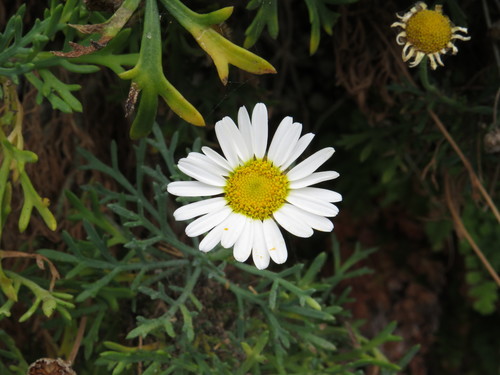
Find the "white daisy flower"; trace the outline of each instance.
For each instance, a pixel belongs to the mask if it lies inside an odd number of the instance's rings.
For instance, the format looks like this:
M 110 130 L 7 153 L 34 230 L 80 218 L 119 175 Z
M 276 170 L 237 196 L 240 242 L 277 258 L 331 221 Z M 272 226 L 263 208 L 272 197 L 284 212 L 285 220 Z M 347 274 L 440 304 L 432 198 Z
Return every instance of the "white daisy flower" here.
M 271 259 L 278 264 L 285 263 L 288 254 L 283 236 L 277 224 L 298 237 L 310 237 L 314 230 L 331 232 L 334 224 L 327 218 L 336 216 L 339 210 L 333 203 L 342 201 L 341 195 L 334 191 L 310 186 L 318 183 L 337 178 L 339 174 L 333 171 L 315 171 L 335 153 L 332 147 L 324 148 L 292 167 L 314 137 L 312 132 L 301 136 L 302 125 L 285 116 L 279 125 L 268 149 L 268 118 L 266 106 L 260 102 L 254 108 L 251 120 L 245 107 L 241 107 L 238 114 L 238 127 L 229 116 L 217 122 L 215 129 L 224 157 L 209 147 L 202 147 L 202 153 L 192 152 L 185 158 L 179 159 L 178 168 L 196 181 L 177 181 L 169 183 L 167 190 L 171 194 L 183 197 L 213 197 L 180 207 L 173 214 L 177 221 L 197 218 L 186 227 L 186 234 L 191 237 L 207 234 L 198 246 L 201 251 L 208 252 L 220 243 L 226 249 L 234 246 L 233 254 L 236 261 L 245 262 L 251 254 L 257 269 L 266 269 Z

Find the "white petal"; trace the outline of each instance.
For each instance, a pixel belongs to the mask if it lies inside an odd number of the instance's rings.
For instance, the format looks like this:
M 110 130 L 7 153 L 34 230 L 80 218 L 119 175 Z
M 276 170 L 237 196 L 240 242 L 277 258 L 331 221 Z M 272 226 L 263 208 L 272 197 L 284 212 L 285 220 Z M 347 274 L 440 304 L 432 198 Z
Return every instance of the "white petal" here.
M 471 39 L 471 37 L 465 36 L 463 36 L 459 34 L 453 34 L 451 38 L 451 40 L 458 39 L 463 41 L 467 41 Z M 465 28 L 458 27 L 452 28 L 454 29 L 463 29 Z M 467 29 L 464 30 L 459 30 L 466 32 L 467 34 Z
M 298 141 L 295 148 L 292 152 L 290 156 L 288 158 L 281 166 L 283 170 L 288 168 L 305 150 L 310 143 L 314 137 L 314 134 L 310 133 L 306 133 L 308 134 L 303 135 Z
M 434 54 L 435 57 L 437 62 L 440 66 L 444 66 L 444 65 L 441 59 L 440 54 L 439 52 L 438 52 Z
M 468 29 L 464 27 L 460 27 L 456 26 L 452 28 L 452 33 L 454 33 L 458 31 L 466 33 L 468 33 Z M 466 37 L 469 38 L 466 40 L 470 39 L 470 37 Z M 452 38 L 453 40 L 453 36 L 452 34 Z
M 263 158 L 266 152 L 268 135 L 268 117 L 267 110 L 266 106 L 262 103 L 258 103 L 254 108 L 252 114 L 252 146 L 254 153 L 257 158 Z
M 233 212 L 220 224 L 223 228 L 223 232 L 221 241 L 221 245 L 226 248 L 232 247 L 241 235 L 247 220 L 246 216 Z
M 253 137 L 253 132 L 251 123 L 249 115 L 247 110 L 243 105 L 238 112 L 238 126 L 244 140 L 247 145 L 247 147 L 253 156 L 254 153 L 252 141 Z
M 285 242 L 282 234 L 277 225 L 273 219 L 268 219 L 263 222 L 263 227 L 267 249 L 271 258 L 275 263 L 280 264 L 284 263 L 287 259 L 287 250 Z
M 188 204 L 181 207 L 174 211 L 173 216 L 178 221 L 193 219 L 192 218 L 206 214 L 212 211 L 218 210 L 225 206 L 227 203 L 225 199 L 221 197 L 216 197 Z
M 304 196 L 309 196 L 329 202 L 333 203 L 342 201 L 342 195 L 334 191 L 327 189 L 312 187 L 307 187 L 299 189 L 294 189 L 294 194 Z
M 197 181 L 175 181 L 168 184 L 167 189 L 169 193 L 177 196 L 186 197 L 209 196 L 215 195 L 223 193 L 223 189 L 221 187 L 208 185 L 204 183 Z
M 406 42 L 402 50 L 402 58 L 404 62 L 408 61 L 415 53 L 416 51 L 412 43 L 408 42 Z
M 420 52 L 417 52 L 412 63 L 411 61 L 409 65 L 411 67 L 414 67 L 418 65 L 426 55 L 425 53 L 418 51 Z
M 201 153 L 195 152 L 190 152 L 186 158 L 189 161 L 197 164 L 208 170 L 210 170 L 217 174 L 222 175 L 228 175 L 228 170 L 217 163 L 207 156 Z
M 232 169 L 228 162 L 225 158 L 215 151 L 208 147 L 204 146 L 201 148 L 203 153 L 212 161 L 223 168 L 225 170 L 229 172 L 233 171 L 232 170 Z
M 226 131 L 233 143 L 238 155 L 243 162 L 248 161 L 253 155 L 251 151 L 247 146 L 247 144 L 244 139 L 240 131 L 232 119 L 226 116 L 222 121 L 224 127 Z
M 302 129 L 302 124 L 298 123 L 285 122 L 286 118 L 285 118 L 277 129 L 268 152 L 268 158 L 278 167 L 285 163 L 296 148 Z M 288 117 L 289 121 L 293 120 Z
M 403 31 L 396 35 L 396 41 L 398 45 L 403 45 L 406 43 L 406 39 L 407 35 L 405 31 Z M 401 26 L 404 28 L 403 24 L 396 22 L 391 25 L 391 27 L 400 26 Z
M 262 221 L 258 220 L 254 220 L 253 224 L 254 228 L 253 241 L 252 257 L 256 267 L 259 269 L 264 269 L 268 267 L 270 260 L 270 256 L 266 244 Z
M 313 173 L 308 176 L 298 180 L 290 182 L 289 186 L 291 190 L 292 189 L 298 189 L 315 184 L 325 181 L 335 179 L 340 175 L 334 171 L 323 171 L 321 172 L 317 172 Z
M 436 57 L 432 54 L 427 54 L 431 67 L 432 70 L 436 70 L 437 68 L 437 64 L 435 58 Z M 414 66 L 418 65 L 414 63 L 415 64 Z
M 223 221 L 232 211 L 227 205 L 219 210 L 213 211 L 195 220 L 187 226 L 185 232 L 190 237 L 194 237 L 207 232 Z
M 292 190 L 287 197 L 286 200 L 293 205 L 302 209 L 305 211 L 318 215 L 330 217 L 336 216 L 340 210 L 336 206 L 328 202 L 307 194 L 303 194 L 297 193 L 297 190 Z
M 222 187 L 226 185 L 226 179 L 212 170 L 209 170 L 200 165 L 196 162 L 190 161 L 185 158 L 180 160 L 178 164 L 178 168 L 187 175 L 199 181 L 209 185 Z
M 240 262 L 245 262 L 250 255 L 252 249 L 253 241 L 253 236 L 254 228 L 253 223 L 255 220 L 248 219 L 246 220 L 240 236 L 237 240 L 234 247 L 233 251 L 233 255 L 236 260 Z
M 306 238 L 312 236 L 313 232 L 312 228 L 303 220 L 296 214 L 297 208 L 287 203 L 285 203 L 279 210 L 273 213 L 273 216 L 280 225 L 286 230 L 296 236 Z
M 293 168 L 287 173 L 287 176 L 290 181 L 294 181 L 305 177 L 313 173 L 325 162 L 333 155 L 334 151 L 333 147 L 328 147 L 318 151 L 301 162 Z
M 310 226 L 314 229 L 319 231 L 326 232 L 331 232 L 334 226 L 331 220 L 323 216 L 317 215 L 314 214 L 295 207 L 297 210 L 296 215 L 306 222 Z
M 322 231 L 331 231 L 333 228 L 333 224 L 330 220 L 325 217 L 313 214 L 305 211 L 297 207 L 292 205 L 288 205 L 286 214 L 290 219 L 290 217 L 305 226 L 309 228 L 316 229 Z
M 210 231 L 203 239 L 200 243 L 199 246 L 199 250 L 205 252 L 211 251 L 216 245 L 220 242 L 223 231 L 223 230 L 220 224 L 219 224 Z
M 292 156 L 298 149 L 299 145 L 300 135 L 302 131 L 302 124 L 298 123 L 293 123 L 292 128 L 286 135 L 286 140 L 280 145 L 282 146 L 279 153 L 286 156 L 279 161 L 279 166 L 283 169 L 288 168 L 289 164 L 284 167 L 282 166 L 289 161 Z M 294 156 L 294 162 L 296 159 Z M 311 139 L 314 137 L 312 135 Z
M 267 158 L 273 162 L 276 166 L 275 157 L 276 159 L 279 144 L 282 142 L 283 138 L 292 125 L 293 123 L 293 118 L 288 116 L 281 121 L 271 141 L 267 154 Z
M 216 135 L 223 153 L 232 169 L 239 164 L 238 154 L 237 153 L 237 149 L 231 136 L 230 132 L 224 125 L 224 120 L 221 120 L 216 123 L 215 128 Z

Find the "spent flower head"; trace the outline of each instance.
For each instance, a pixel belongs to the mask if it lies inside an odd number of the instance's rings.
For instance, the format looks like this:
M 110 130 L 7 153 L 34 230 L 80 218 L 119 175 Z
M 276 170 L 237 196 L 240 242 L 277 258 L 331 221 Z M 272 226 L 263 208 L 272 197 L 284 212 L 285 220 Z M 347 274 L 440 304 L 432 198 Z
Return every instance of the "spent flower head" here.
M 260 103 L 255 106 L 251 119 L 245 107 L 241 107 L 238 114 L 238 127 L 229 116 L 217 122 L 214 128 L 224 156 L 208 147 L 202 147 L 202 153 L 192 152 L 185 158 L 179 159 L 178 168 L 196 181 L 176 181 L 169 184 L 167 189 L 170 194 L 185 197 L 212 197 L 178 208 L 174 213 L 175 220 L 186 220 L 197 218 L 186 227 L 186 233 L 190 238 L 209 232 L 199 244 L 200 251 L 209 252 L 219 243 L 226 248 L 234 247 L 233 254 L 236 261 L 245 262 L 251 254 L 257 268 L 264 269 L 269 265 L 270 259 L 280 264 L 285 262 L 288 254 L 285 242 L 278 225 L 298 237 L 311 237 L 314 229 L 328 232 L 333 229 L 333 224 L 327 217 L 336 216 L 339 210 L 333 203 L 342 201 L 340 193 L 310 185 L 337 178 L 339 173 L 332 171 L 315 172 L 319 167 L 333 155 L 334 150 L 331 146 L 320 150 L 296 165 L 291 166 L 302 154 L 315 135 L 310 133 L 301 136 L 302 126 L 290 117 L 285 117 L 280 123 L 268 149 L 268 118 L 266 105 Z
M 402 15 L 396 14 L 400 21 L 392 23 L 391 27 L 397 27 L 401 29 L 396 38 L 397 43 L 403 46 L 402 57 L 405 62 L 413 58 L 410 67 L 414 67 L 418 65 L 426 55 L 429 59 L 431 67 L 434 71 L 438 64 L 444 66 L 440 56 L 450 52 L 455 55 L 458 51 L 453 41 L 457 39 L 466 41 L 471 38 L 458 33 L 461 32 L 467 35 L 467 28 L 454 26 L 447 16 L 442 14 L 442 6 L 437 4 L 433 10 L 427 9 L 427 5 L 423 2 L 417 2 L 410 10 Z

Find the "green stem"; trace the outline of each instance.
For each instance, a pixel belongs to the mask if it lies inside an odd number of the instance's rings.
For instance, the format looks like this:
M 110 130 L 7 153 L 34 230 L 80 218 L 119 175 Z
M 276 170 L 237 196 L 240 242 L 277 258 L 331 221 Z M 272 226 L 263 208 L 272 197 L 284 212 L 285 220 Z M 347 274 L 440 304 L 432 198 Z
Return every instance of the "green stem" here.
M 50 292 L 44 289 L 34 282 L 14 272 L 6 270 L 4 270 L 4 273 L 12 280 L 16 281 L 30 289 L 36 297 L 42 299 L 42 300 L 48 296 L 50 296 Z
M 181 295 L 172 306 L 168 313 L 169 317 L 173 317 L 173 316 L 180 305 L 185 303 L 187 299 L 192 292 L 196 284 L 201 273 L 201 268 L 199 265 L 190 276 L 187 282 Z
M 118 34 L 118 33 L 124 26 L 129 19 L 136 10 L 140 3 L 140 0 L 125 0 L 120 7 L 106 23 L 106 27 L 102 36 L 111 39 Z
M 172 14 L 183 27 L 189 30 L 192 23 L 187 21 L 189 19 L 197 19 L 199 15 L 177 0 L 166 0 L 162 2 L 166 9 L 167 8 L 168 12 Z
M 426 90 L 437 94 L 438 91 L 436 87 L 429 82 L 428 71 L 427 57 L 424 57 L 419 66 L 420 70 L 419 71 L 419 75 L 421 82 L 423 86 Z
M 23 285 L 30 289 L 35 296 L 35 301 L 28 310 L 20 317 L 19 322 L 23 322 L 30 318 L 35 312 L 40 304 L 42 304 L 42 310 L 45 316 L 50 317 L 56 308 L 63 314 L 69 316 L 66 308 L 74 308 L 74 306 L 71 302 L 65 301 L 62 298 L 68 299 L 73 297 L 68 294 L 59 294 L 60 298 L 56 297 L 49 291 L 44 289 L 34 282 L 14 272 L 5 270 L 5 274 L 12 280 L 14 280 L 14 284 Z
M 191 33 L 199 27 L 208 27 L 214 24 L 220 23 L 226 20 L 229 16 L 226 12 L 216 11 L 206 14 L 200 14 L 193 11 L 178 0 L 161 0 L 162 3 L 168 11 L 168 12 L 172 14 L 183 27 Z
M 427 57 L 426 55 L 419 65 L 419 76 L 423 87 L 430 93 L 431 93 L 437 97 L 443 102 L 447 104 L 464 112 L 469 112 L 487 114 L 491 114 L 492 110 L 491 108 L 483 106 L 478 106 L 470 107 L 463 104 L 443 94 L 435 85 L 431 84 L 429 80 L 428 69 Z
M 197 266 L 191 274 L 190 274 L 186 284 L 181 295 L 175 301 L 170 307 L 168 311 L 160 317 L 155 319 L 155 325 L 159 326 L 158 322 L 170 321 L 170 320 L 176 313 L 180 306 L 185 304 L 186 300 L 192 295 L 192 292 L 201 274 L 201 266 Z M 140 334 L 137 330 L 138 326 L 133 330 L 127 335 L 128 340 L 129 339 L 136 337 Z

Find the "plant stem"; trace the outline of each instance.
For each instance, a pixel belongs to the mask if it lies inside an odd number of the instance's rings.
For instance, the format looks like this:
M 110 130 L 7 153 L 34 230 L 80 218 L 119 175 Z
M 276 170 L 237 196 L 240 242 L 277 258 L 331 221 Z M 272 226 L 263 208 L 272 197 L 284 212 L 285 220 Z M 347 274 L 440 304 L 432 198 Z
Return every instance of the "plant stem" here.
M 469 112 L 485 114 L 491 114 L 492 111 L 491 108 L 484 106 L 472 106 L 474 107 L 465 106 L 461 103 L 445 95 L 434 85 L 429 81 L 427 58 L 426 56 L 422 61 L 419 66 L 419 75 L 422 85 L 426 90 L 434 95 L 446 104 L 447 104 L 464 112 Z
M 500 223 L 500 213 L 497 208 L 492 199 L 480 181 L 472 166 L 459 147 L 456 143 L 451 135 L 446 128 L 437 115 L 432 109 L 428 109 L 428 112 L 435 123 L 462 161 L 469 175 L 472 185 L 476 187 L 479 191 L 492 211 L 498 222 Z
M 496 283 L 500 288 L 500 278 L 488 260 L 475 242 L 472 237 L 467 230 L 461 219 L 456 206 L 452 199 L 451 188 L 451 184 L 450 180 L 447 175 L 445 179 L 445 183 L 446 201 L 448 206 L 456 229 L 459 235 L 462 235 L 467 241 L 477 256 Z

